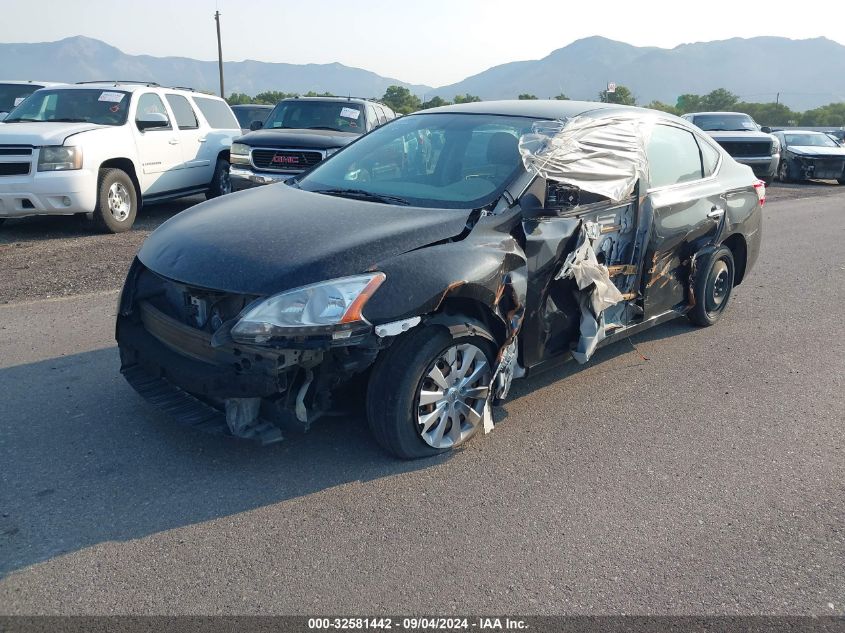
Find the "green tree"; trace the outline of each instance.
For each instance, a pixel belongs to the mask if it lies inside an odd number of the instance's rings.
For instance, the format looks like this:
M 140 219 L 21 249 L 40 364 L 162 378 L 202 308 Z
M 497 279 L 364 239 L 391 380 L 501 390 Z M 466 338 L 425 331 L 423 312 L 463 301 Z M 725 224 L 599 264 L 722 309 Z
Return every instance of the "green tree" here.
M 800 122 L 799 124 L 805 126 L 823 126 L 840 127 L 845 126 L 845 103 L 832 103 L 802 113 L 799 118 Z
M 457 104 L 479 102 L 483 100 L 479 97 L 468 93 L 463 95 L 456 95 L 454 99 L 454 103 Z
M 421 106 L 421 102 L 419 98 L 411 93 L 409 89 L 405 87 L 396 85 L 390 85 L 387 89 L 381 101 L 398 113 L 407 114 L 419 110 Z
M 645 106 L 647 108 L 664 112 L 677 115 L 678 111 L 676 107 L 662 102 L 655 99 Z
M 739 101 L 739 97 L 735 94 L 723 88 L 720 88 L 712 91 L 703 97 L 702 104 L 707 111 L 730 111 Z
M 244 93 L 233 93 L 225 99 L 229 105 L 235 105 L 253 103 L 253 97 L 250 96 Z
M 338 96 L 328 92 L 318 93 L 312 90 L 313 91 L 309 91 L 303 95 L 301 96 L 308 97 L 331 97 Z
M 630 89 L 623 85 L 617 85 L 615 91 L 615 92 L 610 93 L 606 90 L 601 91 L 599 94 L 599 98 L 601 102 L 625 105 L 636 105 L 636 97 L 631 93 Z
M 570 98 L 565 94 L 562 93 L 554 97 L 555 100 L 570 100 Z
M 518 100 L 536 100 L 539 98 L 535 95 L 527 93 L 523 93 L 523 94 L 518 95 Z
M 429 100 L 422 103 L 420 109 L 429 109 L 449 105 L 451 105 L 451 103 L 438 96 L 434 96 Z
M 255 95 L 253 103 L 274 105 L 286 98 L 294 98 L 299 97 L 299 93 L 287 93 L 279 91 L 266 91 Z
M 700 95 L 690 94 L 682 94 L 677 98 L 675 109 L 680 114 L 685 114 L 691 112 L 701 111 L 706 109 L 703 104 L 703 99 Z

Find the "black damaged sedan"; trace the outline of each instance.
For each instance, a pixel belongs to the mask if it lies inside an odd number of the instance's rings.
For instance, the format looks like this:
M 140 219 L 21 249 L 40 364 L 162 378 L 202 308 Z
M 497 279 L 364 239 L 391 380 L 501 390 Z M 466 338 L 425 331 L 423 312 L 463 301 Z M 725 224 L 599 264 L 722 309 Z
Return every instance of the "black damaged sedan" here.
M 586 363 L 596 348 L 683 314 L 700 326 L 714 324 L 728 305 L 734 288 L 746 278 L 759 252 L 764 185 L 701 132 L 680 118 L 653 111 L 596 103 L 525 101 L 476 103 L 430 110 L 395 120 L 360 139 L 310 171 L 289 181 L 208 201 L 170 219 L 147 239 L 131 268 L 120 299 L 116 330 L 124 376 L 140 394 L 184 424 L 272 443 L 291 427 L 303 429 L 349 400 L 363 402 L 374 437 L 386 450 L 402 458 L 424 457 L 452 449 L 493 426 L 490 408 L 506 397 L 512 380 L 571 358 Z

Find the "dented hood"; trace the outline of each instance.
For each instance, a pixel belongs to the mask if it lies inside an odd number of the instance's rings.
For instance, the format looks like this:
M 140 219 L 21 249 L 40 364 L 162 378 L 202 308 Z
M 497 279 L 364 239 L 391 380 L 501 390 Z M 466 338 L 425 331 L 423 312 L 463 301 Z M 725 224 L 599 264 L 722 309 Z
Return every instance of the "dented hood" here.
M 3 125 L 0 129 L 0 144 L 41 146 L 62 145 L 67 138 L 79 133 L 112 126 L 107 126 L 85 123 L 39 122 L 13 122 Z
M 194 286 L 246 294 L 267 295 L 319 281 L 360 273 L 375 268 L 380 261 L 460 234 L 466 226 L 469 210 L 406 207 L 348 199 L 303 191 L 278 183 L 224 196 L 196 206 L 173 217 L 152 233 L 137 255 L 146 267 L 165 277 Z

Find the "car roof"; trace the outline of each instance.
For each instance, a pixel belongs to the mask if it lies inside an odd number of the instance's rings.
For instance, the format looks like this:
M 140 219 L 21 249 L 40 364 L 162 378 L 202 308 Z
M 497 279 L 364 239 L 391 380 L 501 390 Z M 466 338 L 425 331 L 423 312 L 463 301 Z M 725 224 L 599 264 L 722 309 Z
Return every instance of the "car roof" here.
M 187 87 L 176 87 L 162 86 L 156 83 L 152 82 L 95 81 L 97 82 L 79 82 L 72 84 L 56 84 L 48 87 L 53 87 L 71 90 L 100 89 L 104 90 L 115 89 L 126 92 L 133 93 L 140 90 L 152 89 L 155 90 L 163 90 L 193 95 L 199 97 L 221 100 L 223 99 L 216 95 L 199 92 Z
M 45 87 L 58 85 L 62 85 L 61 82 L 56 82 L 33 80 L 4 80 L 0 79 L 0 84 L 13 85 L 37 85 Z
M 746 113 L 742 112 L 730 111 L 703 111 L 701 112 L 695 112 L 685 113 L 688 115 L 715 115 L 719 116 L 732 115 L 751 116 Z
M 385 105 L 375 99 L 371 99 L 356 97 L 330 96 L 310 96 L 304 97 L 290 97 L 280 100 L 283 101 L 314 101 L 318 102 L 322 101 L 341 102 L 363 103 L 367 102 Z
M 819 135 L 823 135 L 827 137 L 828 133 L 823 131 L 817 130 L 812 130 L 797 128 L 789 128 L 791 129 L 779 130 L 776 131 L 785 134 L 798 134 Z
M 444 106 L 416 112 L 409 116 L 432 113 L 486 114 L 491 115 L 528 117 L 539 119 L 566 119 L 581 115 L 602 116 L 617 112 L 640 113 L 644 116 L 664 113 L 637 107 L 614 104 L 595 102 L 560 100 L 506 100 L 504 101 L 485 101 Z M 665 115 L 670 118 L 677 118 L 671 115 Z

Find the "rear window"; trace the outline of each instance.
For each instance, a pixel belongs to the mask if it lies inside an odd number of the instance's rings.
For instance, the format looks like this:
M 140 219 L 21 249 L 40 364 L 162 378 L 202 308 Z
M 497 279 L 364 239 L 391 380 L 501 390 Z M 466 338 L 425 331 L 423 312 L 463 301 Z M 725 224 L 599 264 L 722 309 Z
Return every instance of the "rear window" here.
M 699 147 L 692 133 L 679 128 L 662 125 L 656 125 L 652 133 L 647 148 L 652 188 L 668 186 L 697 180 L 702 178 L 703 172 Z
M 195 129 L 199 127 L 197 119 L 194 111 L 187 99 L 183 96 L 174 94 L 167 94 L 166 98 L 173 111 L 178 129 Z
M 240 129 L 240 126 L 231 111 L 227 103 L 221 100 L 199 97 L 192 97 L 211 127 L 217 129 Z

